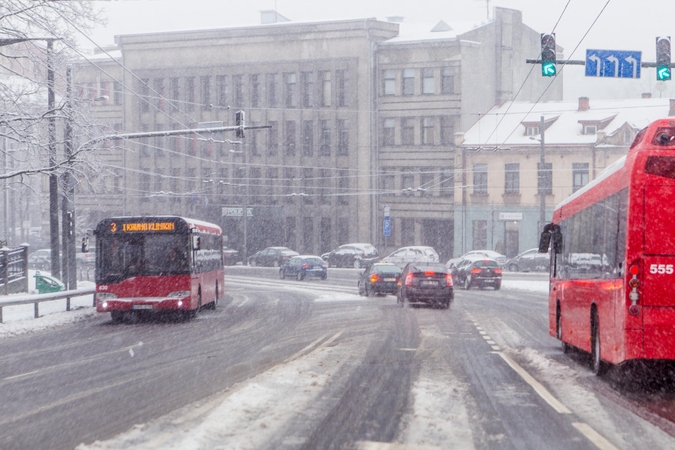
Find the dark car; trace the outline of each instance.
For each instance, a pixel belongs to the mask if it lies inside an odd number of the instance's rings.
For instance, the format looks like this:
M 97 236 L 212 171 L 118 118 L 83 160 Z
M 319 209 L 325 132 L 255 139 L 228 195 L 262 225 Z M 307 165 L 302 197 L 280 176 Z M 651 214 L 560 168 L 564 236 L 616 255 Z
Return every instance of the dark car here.
M 474 286 L 477 286 L 482 289 L 489 286 L 496 290 L 500 290 L 502 279 L 502 270 L 497 260 L 484 258 L 485 259 L 464 259 L 458 262 L 456 267 L 452 269 L 452 273 L 455 283 L 467 290 Z
M 329 267 L 350 267 L 359 268 L 366 267 L 374 262 L 379 260 L 379 255 L 377 250 L 372 244 L 360 243 L 352 243 L 343 245 L 332 251 L 321 256 L 324 261 L 326 261 Z
M 300 254 L 286 247 L 268 247 L 252 255 L 248 259 L 248 266 L 256 266 L 279 267 L 281 266 L 292 258 Z
M 236 263 L 240 261 L 239 255 L 238 251 L 224 246 L 223 251 L 223 264 L 227 266 L 231 266 L 236 264 Z
M 453 278 L 451 274 L 444 264 L 436 263 L 410 263 L 403 269 L 399 283 L 399 288 L 397 294 L 397 302 L 399 306 L 403 306 L 407 303 L 423 303 L 448 309 L 454 297 Z
M 398 283 L 402 269 L 398 265 L 391 263 L 375 263 L 370 265 L 361 275 L 358 282 L 358 286 L 359 294 L 367 296 L 390 294 L 396 294 L 398 289 Z
M 550 253 L 539 253 L 538 248 L 533 248 L 521 253 L 507 261 L 506 266 L 505 264 L 506 269 L 512 272 L 519 272 L 517 271 L 526 272 L 548 272 L 550 265 Z
M 299 281 L 309 277 L 319 278 L 323 280 L 327 279 L 327 265 L 321 257 L 313 255 L 300 255 L 292 258 L 280 267 L 279 276 L 281 279 L 288 278 L 295 278 Z

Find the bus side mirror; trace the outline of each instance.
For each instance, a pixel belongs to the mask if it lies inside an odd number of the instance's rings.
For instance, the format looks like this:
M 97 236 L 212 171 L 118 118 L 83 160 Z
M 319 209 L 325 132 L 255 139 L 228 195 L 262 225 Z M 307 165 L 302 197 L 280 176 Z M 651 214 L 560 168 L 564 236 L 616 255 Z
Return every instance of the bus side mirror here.
M 551 245 L 551 239 L 553 240 L 552 244 L 552 248 L 553 252 L 557 254 L 562 252 L 562 234 L 559 225 L 546 224 L 540 238 L 539 247 L 538 251 L 541 253 L 547 253 L 550 245 Z
M 193 236 L 193 244 L 192 246 L 193 250 L 200 250 L 200 236 Z

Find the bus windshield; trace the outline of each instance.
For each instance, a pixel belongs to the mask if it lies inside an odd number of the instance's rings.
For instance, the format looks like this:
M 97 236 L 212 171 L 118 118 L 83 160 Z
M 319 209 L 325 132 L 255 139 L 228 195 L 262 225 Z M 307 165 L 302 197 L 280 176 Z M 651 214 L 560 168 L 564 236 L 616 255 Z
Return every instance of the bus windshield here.
M 139 276 L 179 275 L 190 273 L 189 241 L 185 235 L 147 234 L 129 236 L 125 235 L 105 236 L 100 241 L 99 255 L 101 256 L 96 280 L 100 283 L 115 283 L 127 278 Z

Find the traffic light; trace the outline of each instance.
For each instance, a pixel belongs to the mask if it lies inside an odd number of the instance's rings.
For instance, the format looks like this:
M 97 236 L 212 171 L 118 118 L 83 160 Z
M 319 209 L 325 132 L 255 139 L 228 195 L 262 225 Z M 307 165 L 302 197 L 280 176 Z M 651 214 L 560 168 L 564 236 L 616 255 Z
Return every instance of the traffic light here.
M 237 127 L 235 136 L 238 138 L 244 138 L 245 115 L 244 111 L 237 111 L 235 114 L 235 124 Z
M 555 33 L 547 34 L 541 33 L 541 51 L 542 75 L 547 77 L 556 76 L 556 50 Z
M 657 81 L 671 80 L 671 40 L 670 36 L 661 36 L 656 38 L 656 75 Z

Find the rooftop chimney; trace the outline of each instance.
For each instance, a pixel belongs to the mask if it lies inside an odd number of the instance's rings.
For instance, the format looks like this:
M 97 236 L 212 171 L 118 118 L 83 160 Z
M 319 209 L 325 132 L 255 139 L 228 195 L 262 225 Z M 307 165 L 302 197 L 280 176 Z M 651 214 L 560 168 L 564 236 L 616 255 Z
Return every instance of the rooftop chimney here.
M 641 94 L 641 98 L 646 99 L 648 99 L 652 97 L 651 93 L 647 92 Z
M 590 101 L 588 97 L 579 97 L 578 102 L 578 111 L 586 111 L 590 109 Z
M 670 104 L 670 108 L 668 114 L 668 116 L 675 116 L 675 99 L 670 99 L 669 104 Z

